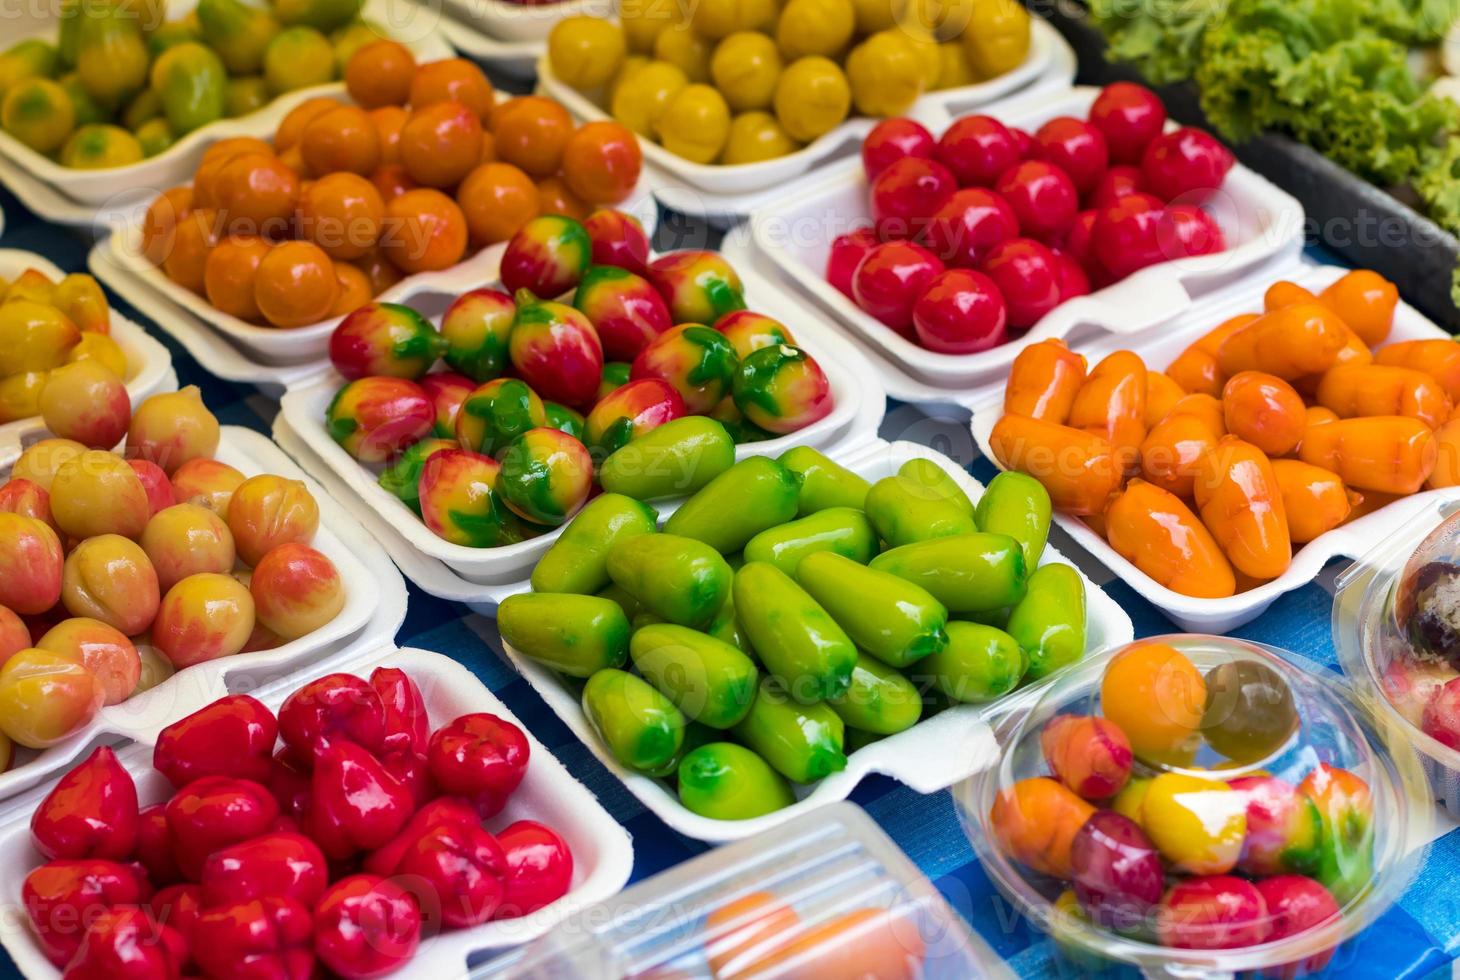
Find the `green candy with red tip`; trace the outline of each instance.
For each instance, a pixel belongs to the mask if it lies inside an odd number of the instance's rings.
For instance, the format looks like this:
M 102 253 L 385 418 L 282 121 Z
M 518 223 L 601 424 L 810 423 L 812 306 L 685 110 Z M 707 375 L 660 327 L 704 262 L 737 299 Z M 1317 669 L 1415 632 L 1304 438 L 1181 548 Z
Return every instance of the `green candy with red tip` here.
M 437 415 L 432 434 L 442 439 L 450 439 L 455 437 L 456 419 L 465 400 L 477 387 L 477 383 L 464 375 L 453 372 L 435 372 L 424 376 L 418 381 L 422 388 L 432 400 Z
M 423 521 L 434 534 L 450 543 L 475 548 L 488 548 L 521 541 L 525 535 L 516 517 L 505 505 L 496 489 L 502 467 L 495 459 L 462 449 L 450 449 L 431 454 L 423 468 L 419 485 L 419 501 Z
M 436 420 L 435 408 L 426 392 L 413 381 L 396 377 L 372 376 L 352 381 L 341 387 L 326 409 L 326 428 L 330 436 L 355 459 L 366 463 L 386 462 L 409 446 L 430 434 Z
M 631 360 L 656 337 L 673 326 L 666 302 L 647 280 L 627 270 L 610 266 L 593 266 L 584 274 L 576 292 L 573 305 L 588 318 L 597 332 L 606 357 L 618 360 Z
M 834 406 L 830 383 L 818 363 L 801 349 L 787 345 L 773 345 L 753 352 L 740 363 L 733 379 L 732 392 L 735 404 L 750 423 L 770 433 L 782 435 L 798 431 L 829 415 Z
M 581 442 L 586 442 L 586 420 L 582 414 L 568 407 L 555 402 L 544 402 L 544 407 L 547 418 L 547 426 L 565 433 Z
M 347 381 L 373 376 L 387 376 L 414 380 L 424 375 L 446 350 L 446 341 L 423 316 L 403 304 L 372 302 L 355 310 L 340 321 L 330 337 L 329 354 L 332 364 Z
M 497 290 L 482 288 L 463 293 L 447 309 L 442 318 L 441 329 L 446 345 L 443 357 L 449 367 L 479 383 L 499 377 L 508 362 L 509 340 L 516 314 L 516 307 L 509 295 Z
M 606 453 L 612 453 L 636 437 L 665 423 L 686 415 L 685 405 L 679 393 L 666 381 L 656 378 L 646 378 L 627 383 L 599 401 L 588 415 L 586 422 L 586 443 Z
M 791 332 L 780 322 L 766 315 L 748 310 L 737 310 L 722 317 L 714 323 L 714 328 L 726 336 L 735 350 L 738 357 L 744 359 L 757 350 L 774 345 L 796 345 Z
M 538 300 L 525 290 L 518 294 L 517 313 L 509 343 L 509 356 L 516 373 L 544 398 L 572 406 L 590 406 L 596 398 L 604 363 L 603 350 L 596 332 L 586 316 L 572 307 L 562 303 Z
M 456 419 L 455 436 L 462 447 L 482 453 L 491 455 L 528 430 L 547 425 L 547 417 L 544 403 L 528 384 L 521 380 L 512 378 L 500 378 L 481 385 L 469 394 L 463 402 Z
M 684 250 L 664 255 L 649 264 L 648 277 L 668 305 L 675 323 L 714 323 L 726 314 L 745 308 L 743 284 L 732 266 L 718 253 L 701 250 Z
M 544 215 L 533 219 L 519 229 L 509 242 L 502 258 L 500 276 L 505 287 L 515 295 L 520 290 L 528 290 L 540 298 L 549 299 L 559 296 L 576 287 L 592 261 L 592 243 L 584 226 L 575 219 L 560 215 Z
M 739 361 L 728 339 L 721 333 L 697 323 L 680 324 L 660 335 L 644 349 L 632 363 L 631 379 L 660 378 L 672 385 L 682 398 L 687 411 L 692 414 L 707 414 L 730 392 Z
M 399 499 L 419 515 L 421 511 L 419 499 L 419 488 L 420 478 L 428 459 L 435 453 L 458 448 L 454 440 L 438 438 L 425 438 L 407 448 L 378 478 L 378 485 Z
M 577 439 L 556 429 L 543 427 L 530 430 L 514 439 L 501 454 L 501 471 L 496 486 L 507 507 L 524 519 L 547 526 L 560 526 L 580 509 L 587 499 L 593 484 L 593 462 L 585 446 Z

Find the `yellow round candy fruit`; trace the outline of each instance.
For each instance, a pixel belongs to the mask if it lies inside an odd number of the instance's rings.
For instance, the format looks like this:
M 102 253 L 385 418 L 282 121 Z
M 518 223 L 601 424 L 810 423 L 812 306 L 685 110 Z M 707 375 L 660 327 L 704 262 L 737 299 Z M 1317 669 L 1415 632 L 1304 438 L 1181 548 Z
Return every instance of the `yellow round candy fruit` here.
M 869 35 L 878 31 L 893 27 L 897 22 L 908 0 L 852 0 L 856 23 L 856 32 L 860 35 Z
M 983 0 L 907 0 L 898 20 L 909 31 L 933 37 L 940 42 L 955 39 L 963 33 L 972 19 L 974 9 Z
M 660 142 L 670 152 L 697 163 L 713 163 L 720 155 L 727 140 L 730 123 L 730 114 L 724 98 L 718 91 L 708 85 L 694 84 L 682 89 L 670 103 L 660 118 L 656 127 Z
M 1150 781 L 1140 805 L 1141 826 L 1162 855 L 1177 871 L 1198 875 L 1224 874 L 1233 868 L 1240 856 L 1246 833 L 1246 794 L 1234 791 L 1226 782 L 1183 773 L 1162 773 Z
M 775 42 L 767 35 L 756 32 L 739 32 L 723 39 L 716 48 L 710 64 L 710 72 L 715 85 L 724 96 L 731 109 L 738 112 L 769 108 L 772 103 L 778 78 L 782 69 L 782 61 Z
M 739 31 L 764 28 L 774 20 L 776 13 L 776 0 L 695 0 L 690 15 L 690 24 L 699 35 L 711 40 L 717 40 Z
M 742 114 L 732 119 L 725 149 L 720 160 L 727 165 L 752 163 L 783 157 L 800 149 L 800 144 L 790 137 L 771 114 L 759 110 Z
M 658 34 L 665 29 L 682 21 L 680 4 L 671 0 L 621 0 L 619 7 L 619 18 L 629 51 L 647 55 L 652 52 Z
M 0 424 L 11 422 L 39 415 L 39 401 L 40 395 L 48 380 L 50 373 L 43 371 L 31 371 L 0 377 Z
M 640 69 L 651 63 L 651 59 L 642 55 L 631 54 L 624 58 L 619 68 L 606 84 L 604 88 L 603 105 L 607 107 L 611 106 L 615 93 L 622 82 Z
M 62 86 L 50 79 L 35 77 L 19 81 L 8 90 L 0 107 L 0 126 L 21 142 L 40 153 L 49 153 L 63 144 L 75 126 L 76 114 L 72 101 Z
M 119 377 L 126 379 L 130 374 L 125 354 L 117 343 L 108 335 L 95 332 L 83 332 L 77 344 L 71 348 L 66 357 L 66 363 L 94 360 L 99 362 Z
M 979 79 L 984 80 L 996 77 L 1014 69 L 1024 62 L 1028 54 L 1030 43 L 1030 20 L 1028 12 L 1015 0 L 979 0 L 961 37 L 970 66 Z
M 575 16 L 564 19 L 553 28 L 548 39 L 549 60 L 555 76 L 576 89 L 590 89 L 606 84 L 618 70 L 625 56 L 627 42 L 623 28 L 603 19 L 589 16 Z
M 851 40 L 856 27 L 856 16 L 851 0 L 790 0 L 782 12 L 777 25 L 776 39 L 782 54 L 788 60 L 811 56 L 835 57 L 844 51 Z
M 710 81 L 710 63 L 711 44 L 687 26 L 676 26 L 660 32 L 655 43 L 654 54 L 657 59 L 678 66 L 692 83 L 701 83 Z
M 774 99 L 774 107 L 778 121 L 791 137 L 802 142 L 809 142 L 834 129 L 845 120 L 850 110 L 851 94 L 846 76 L 835 63 L 825 57 L 807 57 L 794 62 L 785 69 L 779 78 Z
M 653 61 L 627 76 L 615 86 L 610 108 L 613 117 L 639 135 L 653 138 L 655 125 L 667 106 L 689 83 L 683 71 L 676 66 L 660 61 Z
M 939 47 L 939 74 L 934 90 L 944 90 L 976 84 L 978 80 L 968 62 L 966 53 L 960 41 L 943 42 Z
M 135 163 L 145 158 L 141 144 L 133 134 L 120 127 L 111 125 L 94 124 L 82 127 L 71 134 L 61 152 L 62 165 L 76 169 L 108 169 Z
M 70 319 L 50 303 L 15 298 L 0 304 L 0 377 L 23 372 L 48 371 L 64 363 L 66 355 L 80 339 L 81 332 Z
M 901 33 L 894 29 L 875 34 L 854 49 L 848 58 L 846 68 L 855 106 L 860 114 L 879 117 L 897 116 L 907 111 L 924 89 L 924 72 L 918 49 Z

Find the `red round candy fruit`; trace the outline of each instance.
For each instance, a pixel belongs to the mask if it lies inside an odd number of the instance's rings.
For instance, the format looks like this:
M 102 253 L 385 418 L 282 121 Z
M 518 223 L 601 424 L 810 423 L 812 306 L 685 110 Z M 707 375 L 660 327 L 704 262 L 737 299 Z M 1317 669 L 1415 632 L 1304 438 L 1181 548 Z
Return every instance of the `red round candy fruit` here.
M 216 851 L 204 863 L 200 880 L 203 904 L 209 907 L 271 896 L 290 898 L 312 908 L 328 885 L 329 873 L 324 854 L 310 838 L 298 833 L 282 832 L 266 834 Z
M 1099 184 L 1109 165 L 1109 154 L 1105 139 L 1100 130 L 1091 123 L 1068 116 L 1060 116 L 1047 122 L 1034 133 L 1041 159 L 1062 169 L 1070 178 L 1081 195 L 1089 194 Z
M 505 898 L 508 867 L 505 853 L 493 836 L 476 824 L 443 824 L 430 829 L 407 848 L 398 865 L 396 875 L 415 894 L 426 922 L 457 928 L 480 924 L 492 918 Z
M 139 828 L 138 798 L 132 775 L 121 765 L 112 749 L 101 745 L 88 758 L 65 774 L 32 814 L 30 825 L 33 844 L 48 859 L 74 859 L 97 858 L 115 860 L 130 860 L 136 847 Z
M 1056 269 L 1059 286 L 1059 302 L 1062 303 L 1079 296 L 1088 295 L 1091 290 L 1090 278 L 1079 263 L 1067 254 L 1059 251 L 1053 251 L 1056 262 Z
M 1062 169 L 1043 161 L 1025 161 L 1006 171 L 996 181 L 994 189 L 1006 199 L 1018 218 L 1022 235 L 1044 241 L 1056 240 L 1068 229 L 1079 209 L 1079 197 L 1073 182 Z
M 321 738 L 316 743 L 310 802 L 306 813 L 308 833 L 328 857 L 343 861 L 362 851 L 369 851 L 384 846 L 406 825 L 417 807 L 412 791 L 393 775 L 380 760 L 346 738 Z
M 1421 727 L 1426 734 L 1452 749 L 1460 749 L 1460 676 L 1448 681 L 1435 692 L 1424 708 L 1421 720 Z
M 254 980 L 265 977 L 281 980 L 307 980 L 314 975 L 313 918 L 309 909 L 288 898 L 266 898 L 208 908 L 200 914 L 192 929 L 192 956 L 205 975 L 216 980 Z
M 524 777 L 530 756 L 530 746 L 523 732 L 515 725 L 489 713 L 475 713 L 461 716 L 435 732 L 429 742 L 428 759 L 431 776 L 444 792 L 473 799 L 484 820 L 498 813 Z
M 1165 260 L 1168 256 L 1162 251 L 1158 230 L 1163 210 L 1159 200 L 1142 191 L 1126 196 L 1110 206 L 1098 211 L 1092 231 L 1094 249 L 1104 267 L 1118 280 L 1138 270 Z
M 1091 815 L 1073 836 L 1070 849 L 1073 886 L 1081 906 L 1093 921 L 1105 927 L 1125 931 L 1142 924 L 1151 910 L 1161 899 L 1164 888 L 1164 873 L 1159 854 L 1145 833 L 1134 821 L 1115 811 L 1101 809 Z
M 880 240 L 872 229 L 863 227 L 839 236 L 832 243 L 827 261 L 826 274 L 827 281 L 846 296 L 852 297 L 852 279 L 857 267 L 868 252 L 878 245 Z
M 193 781 L 173 796 L 165 811 L 170 837 L 174 845 L 179 866 L 188 879 L 198 881 L 205 861 L 215 851 L 260 835 L 270 829 L 279 815 L 278 803 L 267 788 L 254 781 L 215 776 L 209 776 Z
M 548 905 L 565 895 L 571 886 L 574 859 L 565 841 L 552 829 L 534 821 L 524 820 L 509 825 L 496 837 L 506 856 L 507 869 L 505 898 L 495 913 L 496 918 L 523 916 Z
M 935 142 L 930 132 L 918 122 L 905 118 L 884 119 L 876 125 L 863 141 L 861 152 L 864 170 L 868 180 L 873 180 L 888 167 L 900 159 L 911 157 L 928 159 L 933 157 Z
M 966 354 L 988 349 L 1006 342 L 1007 313 L 1004 298 L 992 279 L 982 273 L 967 269 L 950 269 L 936 277 L 916 302 L 913 311 L 913 322 L 918 340 L 927 349 L 941 353 Z
M 1018 154 L 1018 160 L 1024 160 L 1033 159 L 1036 153 L 1036 144 L 1031 134 L 1021 128 L 1009 127 L 1009 131 L 1013 137 Z
M 1266 941 L 1270 926 L 1267 907 L 1263 896 L 1253 884 L 1243 879 L 1226 874 L 1191 878 L 1177 883 L 1165 895 L 1157 911 L 1157 933 L 1161 943 L 1169 947 L 1189 949 L 1232 949 L 1255 945 Z
M 893 163 L 873 181 L 871 189 L 871 205 L 876 231 L 883 240 L 905 239 L 919 235 L 931 216 L 957 188 L 957 182 L 947 168 L 934 160 L 907 157 Z
M 934 214 L 925 231 L 925 241 L 931 251 L 950 266 L 976 268 L 994 245 L 1019 235 L 1019 223 L 1014 211 L 1003 197 L 986 188 L 971 187 L 958 190 Z
M 152 765 L 175 787 L 181 788 L 193 780 L 206 776 L 233 776 L 265 782 L 272 771 L 271 755 L 279 732 L 275 715 L 258 700 L 248 695 L 228 695 L 162 729 L 155 744 Z
M 997 119 L 986 115 L 972 115 L 963 117 L 953 122 L 938 141 L 934 156 L 954 175 L 961 186 L 991 187 L 999 176 L 1024 158 L 1019 141 L 1013 132 Z
M 1164 201 L 1199 205 L 1209 198 L 1221 185 L 1235 161 L 1232 153 L 1213 136 L 1199 129 L 1185 127 L 1157 137 L 1146 147 L 1140 164 L 1147 190 Z
M 1329 891 L 1317 881 L 1307 876 L 1291 874 L 1271 877 L 1258 881 L 1255 886 L 1265 902 L 1270 919 L 1270 929 L 1266 941 L 1275 941 L 1288 938 L 1338 919 L 1341 914 L 1339 906 Z M 1334 954 L 1334 949 L 1330 948 L 1307 958 L 1295 967 L 1285 967 L 1285 975 L 1303 976 L 1319 972 L 1328 965 Z
M 315 950 L 322 964 L 343 980 L 368 980 L 391 973 L 409 960 L 419 944 L 422 926 L 421 914 L 415 898 L 396 882 L 372 875 L 360 874 L 341 879 L 329 888 L 315 911 Z
M 1118 82 L 1105 87 L 1093 103 L 1089 113 L 1089 121 L 1103 133 L 1108 147 L 1111 162 L 1118 164 L 1138 164 L 1147 145 L 1161 134 L 1166 120 L 1166 112 L 1163 102 L 1149 89 L 1136 83 Z
M 894 330 L 906 334 L 912 325 L 913 307 L 930 282 L 945 269 L 942 262 L 924 247 L 905 241 L 891 241 L 880 245 L 870 251 L 856 270 L 853 279 L 853 296 L 860 308 Z
M 278 719 L 279 735 L 307 766 L 312 757 L 316 743 L 325 738 L 343 737 L 371 754 L 380 752 L 385 744 L 385 710 L 378 693 L 366 680 L 349 674 L 333 673 L 309 682 L 292 692 L 280 707 Z
M 81 945 L 85 931 L 84 925 L 108 907 L 140 904 L 143 897 L 143 884 L 132 867 L 108 860 L 62 860 L 49 862 L 26 875 L 21 891 L 21 900 L 43 953 L 55 965 L 64 967 Z
M 1010 328 L 1021 330 L 1031 327 L 1060 303 L 1060 280 L 1057 260 L 1051 250 L 1040 242 L 1025 238 L 1016 238 L 1000 244 L 993 249 L 980 269 L 995 283 L 1005 300 Z
M 1121 198 L 1135 192 L 1144 190 L 1142 173 L 1139 167 L 1127 165 L 1117 165 L 1109 168 L 1088 196 L 1087 203 L 1089 208 L 1096 209 L 1113 204 Z
M 1093 264 L 1099 268 L 1099 262 L 1093 248 L 1093 229 L 1097 215 L 1096 209 L 1088 209 L 1077 214 L 1061 245 L 1061 250 L 1088 271 Z
M 146 872 L 152 885 L 160 887 L 180 881 L 183 876 L 177 864 L 166 816 L 166 803 L 159 803 L 140 809 L 135 859 Z
M 406 672 L 398 668 L 378 667 L 370 674 L 369 683 L 380 697 L 384 711 L 385 725 L 384 746 L 386 750 L 409 749 L 419 753 L 425 753 L 430 735 L 429 720 L 421 692 Z
M 146 908 L 123 906 L 106 910 L 89 922 L 79 948 L 63 973 L 63 980 L 141 980 L 145 978 L 175 978 L 181 975 L 188 951 L 188 942 L 177 930 L 154 921 Z M 220 980 L 233 980 L 237 974 L 213 973 Z
M 1163 256 L 1170 258 L 1188 257 L 1218 253 L 1226 249 L 1225 237 L 1221 228 L 1205 210 L 1193 204 L 1171 204 L 1166 207 L 1157 226 L 1158 242 Z

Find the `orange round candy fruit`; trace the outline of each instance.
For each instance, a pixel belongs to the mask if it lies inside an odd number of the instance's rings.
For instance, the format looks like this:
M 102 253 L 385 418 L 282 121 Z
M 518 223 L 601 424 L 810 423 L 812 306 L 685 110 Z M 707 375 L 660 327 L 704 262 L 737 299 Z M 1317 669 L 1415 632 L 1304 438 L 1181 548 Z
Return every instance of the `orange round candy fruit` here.
M 555 175 L 562 165 L 564 149 L 574 130 L 574 124 L 566 109 L 556 101 L 546 97 L 533 95 L 514 98 L 498 107 L 492 115 L 492 127 L 498 158 L 517 166 L 537 179 Z
M 540 213 L 546 215 L 560 215 L 572 218 L 581 222 L 588 216 L 589 206 L 573 192 L 561 177 L 553 176 L 538 181 L 538 204 Z
M 145 257 L 155 265 L 161 265 L 172 245 L 173 235 L 176 225 L 192 210 L 193 192 L 189 186 L 177 186 L 164 191 L 155 198 L 145 213 L 142 225 L 142 250 Z
M 371 181 L 354 173 L 341 172 L 328 175 L 310 183 L 300 198 L 298 214 L 298 232 L 301 237 L 312 241 L 334 260 L 348 260 L 360 257 L 377 243 L 384 214 L 384 203 L 379 192 Z
M 209 254 L 218 241 L 217 212 L 210 209 L 199 209 L 191 212 L 179 222 L 173 233 L 171 247 L 163 261 L 163 271 L 173 282 L 196 293 L 203 293 L 205 286 L 205 265 Z
M 344 78 L 347 90 L 354 101 L 367 109 L 385 106 L 401 106 L 407 101 L 417 68 L 414 56 L 408 48 L 396 41 L 385 39 L 372 42 L 358 49 L 345 65 Z
M 411 112 L 401 106 L 391 105 L 377 108 L 368 113 L 376 129 L 379 142 L 379 161 L 382 166 L 399 163 L 399 136 Z
M 517 167 L 503 163 L 486 163 L 475 168 L 460 185 L 457 196 L 474 243 L 483 246 L 508 240 L 524 225 L 539 214 L 538 190 L 531 178 Z
M 378 245 L 352 264 L 361 270 L 369 281 L 371 296 L 377 296 L 401 281 L 404 275 L 389 259 L 382 248 Z
M 370 179 L 380 195 L 383 202 L 388 202 L 406 191 L 414 189 L 420 186 L 409 174 L 404 166 L 398 163 L 382 165 L 372 175 Z
M 380 245 L 388 259 L 399 269 L 408 274 L 445 269 L 457 263 L 465 253 L 467 241 L 467 228 L 461 208 L 450 198 L 438 190 L 423 188 L 404 193 L 387 204 Z
M 379 161 L 379 137 L 373 122 L 364 110 L 356 106 L 339 105 L 313 118 L 305 127 L 300 144 L 304 161 L 312 175 L 321 176 L 341 171 L 365 175 L 373 172 Z
M 562 163 L 563 177 L 570 189 L 582 200 L 595 205 L 617 204 L 627 198 L 638 182 L 642 168 L 642 155 L 637 136 L 621 124 L 609 121 L 596 121 L 582 126 L 570 136 L 565 146 Z
M 413 111 L 401 131 L 399 149 L 400 160 L 412 178 L 423 185 L 442 188 L 454 187 L 477 165 L 481 150 L 482 126 L 477 116 L 462 102 L 443 101 Z
M 409 89 L 409 104 L 416 110 L 441 101 L 456 101 L 467 105 L 477 116 L 484 126 L 490 122 L 495 104 L 494 88 L 478 66 L 465 59 L 457 58 L 436 61 L 420 66 L 415 73 Z
M 344 316 L 369 302 L 372 297 L 370 278 L 362 270 L 346 262 L 335 262 L 334 267 L 339 290 L 335 305 L 331 311 L 331 316 Z
M 260 138 L 243 136 L 226 138 L 210 145 L 204 152 L 199 163 L 216 160 L 226 160 L 242 153 L 262 153 L 271 155 L 274 151 L 270 144 Z
M 315 97 L 309 99 L 292 109 L 279 123 L 274 137 L 273 148 L 276 153 L 282 154 L 300 143 L 305 130 L 309 123 L 320 115 L 341 105 L 339 101 L 324 97 Z
M 272 247 L 268 242 L 256 236 L 244 235 L 232 235 L 222 240 L 209 254 L 205 264 L 204 280 L 206 297 L 211 305 L 221 312 L 249 321 L 259 320 L 261 315 L 254 297 L 254 285 L 259 264 Z
M 323 250 L 311 243 L 295 241 L 279 244 L 260 263 L 255 282 L 255 299 L 264 318 L 277 327 L 297 327 L 316 323 L 326 318 L 334 307 L 338 291 L 333 262 Z
M 245 153 L 235 156 L 225 164 L 219 174 L 216 192 L 220 209 L 231 233 L 280 237 L 287 233 L 300 192 L 300 180 L 297 174 L 271 154 Z
M 1178 650 L 1164 643 L 1147 642 L 1129 645 L 1113 658 L 1107 667 L 1101 685 L 1101 708 L 1103 715 L 1124 732 L 1136 756 L 1147 761 L 1178 765 L 1189 764 L 1199 743 L 1199 731 L 1206 704 L 1206 687 L 1203 677 L 1192 662 Z

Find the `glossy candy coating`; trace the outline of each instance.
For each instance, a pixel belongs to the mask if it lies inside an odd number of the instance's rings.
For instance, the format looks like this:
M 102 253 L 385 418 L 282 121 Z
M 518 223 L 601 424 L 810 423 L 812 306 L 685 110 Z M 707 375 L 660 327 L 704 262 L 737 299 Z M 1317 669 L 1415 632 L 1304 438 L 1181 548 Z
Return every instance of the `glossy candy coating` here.
M 1106 536 L 1113 549 L 1159 584 L 1187 596 L 1219 598 L 1235 594 L 1236 582 L 1230 563 L 1211 533 L 1184 502 L 1166 490 L 1140 479 L 1134 479 L 1114 498 L 1105 514 Z
M 612 453 L 627 443 L 662 424 L 684 416 L 686 412 L 683 398 L 670 382 L 660 378 L 642 378 L 627 382 L 599 400 L 587 416 L 585 431 L 586 442 L 592 447 L 605 453 Z
M 246 564 L 254 566 L 272 549 L 282 544 L 294 542 L 308 544 L 312 541 L 319 525 L 319 508 L 304 482 L 266 474 L 248 479 L 235 490 L 229 501 L 227 520 L 238 556 Z
M 62 575 L 64 555 L 59 537 L 46 523 L 34 518 L 6 512 L 0 514 L 0 604 L 21 615 L 36 615 L 50 609 L 62 595 Z
M 432 454 L 422 471 L 419 487 L 422 518 L 431 532 L 451 543 L 476 548 L 493 547 L 521 540 L 522 533 L 516 518 L 506 506 L 497 489 L 501 465 L 490 457 L 462 449 L 451 449 Z
M 1102 713 L 1125 733 L 1137 757 L 1152 761 L 1178 764 L 1189 761 L 1194 754 L 1206 703 L 1206 683 L 1190 660 L 1167 644 L 1143 642 L 1130 645 L 1116 655 L 1107 666 L 1101 685 Z
M 329 352 L 331 362 L 348 382 L 374 375 L 417 380 L 446 352 L 446 342 L 431 324 L 415 310 L 401 304 L 376 302 L 368 304 L 350 313 L 337 325 L 330 338 Z
M 672 702 L 639 677 L 617 669 L 609 668 L 597 671 L 590 677 L 583 691 L 583 707 L 589 722 L 616 760 L 630 769 L 650 773 L 660 772 L 673 763 L 679 752 L 686 723 L 683 715 Z
M 328 557 L 305 544 L 290 542 L 273 547 L 259 560 L 250 578 L 249 589 L 254 601 L 258 621 L 285 642 L 304 636 L 332 621 L 344 607 L 346 596 L 340 573 Z
M 463 448 L 486 454 L 495 453 L 527 430 L 545 426 L 547 420 L 542 401 L 534 390 L 521 380 L 510 378 L 500 378 L 485 383 L 472 392 L 463 403 L 457 417 L 455 436 Z
M 131 405 L 123 379 L 97 361 L 81 361 L 61 366 L 50 372 L 39 399 L 40 412 L 47 429 L 59 438 L 73 439 L 95 449 L 107 449 L 117 444 L 125 435 L 131 419 Z
M 556 429 L 536 428 L 527 431 L 512 441 L 500 454 L 501 467 L 496 488 L 504 503 L 519 516 L 534 523 L 551 526 L 561 525 L 576 513 L 586 500 L 593 484 L 593 462 L 586 449 L 580 441 Z
M 656 337 L 635 358 L 631 370 L 631 379 L 659 378 L 671 384 L 684 400 L 687 411 L 697 414 L 711 411 L 731 390 L 739 362 L 728 339 L 717 331 L 696 323 L 682 323 Z
M 499 375 L 507 363 L 508 342 L 517 308 L 508 294 L 493 289 L 481 288 L 461 294 L 453 301 L 442 317 L 441 333 L 447 343 L 443 357 L 450 367 L 480 383 L 489 381 Z
M 81 539 L 110 533 L 132 538 L 139 536 L 151 516 L 151 508 L 146 491 L 135 471 L 119 455 L 99 450 L 90 450 L 62 464 L 57 471 L 50 487 L 51 513 L 56 525 L 69 536 Z
M 630 271 L 611 266 L 594 265 L 586 270 L 576 292 L 573 305 L 589 319 L 599 336 L 606 359 L 631 361 L 653 340 L 672 326 L 668 308 L 663 299 L 648 281 Z
M 735 372 L 732 389 L 736 405 L 748 420 L 768 432 L 786 434 L 806 427 L 830 414 L 834 406 L 829 380 L 814 359 L 798 348 L 776 344 L 756 350 L 743 360 Z
M 714 252 L 687 250 L 664 255 L 650 264 L 648 277 L 667 302 L 674 322 L 678 324 L 697 323 L 713 323 L 726 314 L 745 307 L 742 283 L 732 267 L 723 257 Z
M 586 316 L 572 307 L 560 303 L 534 300 L 530 294 L 524 292 L 517 295 L 517 313 L 509 341 L 509 355 L 516 372 L 543 397 L 573 407 L 591 404 L 595 397 L 604 362 L 603 349 L 596 332 Z
M 520 289 L 528 289 L 541 299 L 552 299 L 576 287 L 591 262 L 592 244 L 582 224 L 574 219 L 560 215 L 545 215 L 534 218 L 522 227 L 509 242 L 501 264 L 501 276 L 505 289 L 514 294 Z
M 627 658 L 630 628 L 622 609 L 611 600 L 592 595 L 536 592 L 507 597 L 499 609 L 499 627 L 505 641 L 526 655 L 568 676 L 586 678 L 603 669 L 621 666 Z
M 128 637 L 107 624 L 89 618 L 73 618 L 64 620 L 46 632 L 36 643 L 37 648 L 66 655 L 85 666 L 94 676 L 103 689 L 105 705 L 119 704 L 133 694 L 139 682 L 141 671 L 141 662 L 136 648 Z
M 732 466 L 735 460 L 734 443 L 724 426 L 716 421 L 700 417 L 686 417 L 669 421 L 634 439 L 614 452 L 600 467 L 599 478 L 604 489 L 642 500 L 681 496 L 695 491 Z
M 153 515 L 138 540 L 157 574 L 160 589 L 165 591 L 182 578 L 200 572 L 228 573 L 232 571 L 236 555 L 233 537 L 225 522 L 212 511 L 197 504 L 176 504 Z
M 787 783 L 755 752 L 730 742 L 715 742 L 698 748 L 684 756 L 678 767 L 679 799 L 692 812 L 718 819 L 746 819 L 772 812 L 792 804 L 795 799 Z
M 435 423 L 435 409 L 428 395 L 414 382 L 403 378 L 365 377 L 348 383 L 338 390 L 326 411 L 326 427 L 331 437 L 353 457 L 363 462 L 384 462 L 429 433 Z
M 231 576 L 212 573 L 199 573 L 180 580 L 163 597 L 151 630 L 153 643 L 175 667 L 185 667 L 238 653 L 249 639 L 255 624 L 255 605 L 249 590 Z
M 61 581 L 61 601 L 72 615 L 97 619 L 130 637 L 147 630 L 159 608 L 159 588 L 157 575 L 143 549 L 134 542 L 116 535 L 103 535 L 82 541 L 66 558 Z

